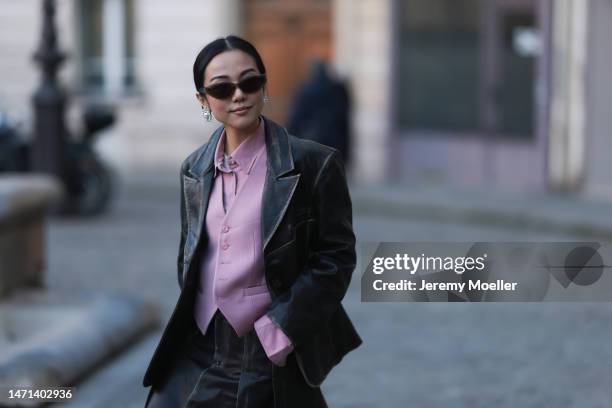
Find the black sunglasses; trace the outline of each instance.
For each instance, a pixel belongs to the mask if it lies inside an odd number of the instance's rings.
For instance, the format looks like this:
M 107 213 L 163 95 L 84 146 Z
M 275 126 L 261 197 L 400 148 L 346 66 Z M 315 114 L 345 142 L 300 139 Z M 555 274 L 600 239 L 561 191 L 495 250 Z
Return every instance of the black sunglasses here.
M 229 82 L 220 82 L 207 87 L 200 88 L 200 92 L 211 96 L 217 99 L 226 99 L 231 97 L 238 87 L 243 93 L 253 93 L 260 90 L 266 82 L 266 74 L 260 74 L 262 75 L 250 76 L 241 80 L 237 83 Z

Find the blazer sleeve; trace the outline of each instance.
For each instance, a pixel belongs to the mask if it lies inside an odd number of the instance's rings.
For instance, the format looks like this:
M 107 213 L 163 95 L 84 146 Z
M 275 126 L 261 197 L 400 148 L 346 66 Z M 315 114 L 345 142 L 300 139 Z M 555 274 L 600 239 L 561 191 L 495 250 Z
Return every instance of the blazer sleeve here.
M 334 150 L 326 159 L 315 179 L 312 209 L 315 217 L 308 259 L 302 271 L 289 289 L 274 299 L 266 314 L 273 321 L 283 330 L 297 348 L 301 342 L 324 327 L 338 308 L 348 288 L 356 264 L 355 239 L 352 226 L 352 205 L 346 179 L 343 161 L 338 151 Z

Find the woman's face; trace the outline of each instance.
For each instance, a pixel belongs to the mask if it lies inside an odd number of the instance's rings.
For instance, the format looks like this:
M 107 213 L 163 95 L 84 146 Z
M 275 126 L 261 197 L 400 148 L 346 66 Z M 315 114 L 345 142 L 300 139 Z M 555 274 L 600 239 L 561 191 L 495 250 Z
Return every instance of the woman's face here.
M 208 95 L 203 96 L 196 94 L 201 104 L 209 107 L 214 117 L 228 128 L 232 128 L 239 131 L 248 131 L 257 126 L 259 116 L 263 108 L 264 88 L 252 93 L 245 93 L 237 87 L 232 95 L 226 99 L 218 99 Z M 204 88 L 215 84 L 229 82 L 237 83 L 250 76 L 256 76 L 261 74 L 258 69 L 254 59 L 248 54 L 240 50 L 229 50 L 216 55 L 208 64 L 204 73 Z

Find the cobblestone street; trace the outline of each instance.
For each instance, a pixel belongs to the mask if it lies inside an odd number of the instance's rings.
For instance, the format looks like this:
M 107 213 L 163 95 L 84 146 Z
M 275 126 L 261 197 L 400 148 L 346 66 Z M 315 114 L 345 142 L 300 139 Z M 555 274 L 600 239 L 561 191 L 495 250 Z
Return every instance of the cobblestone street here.
M 324 384 L 324 392 L 331 407 L 608 407 L 612 402 L 612 390 L 609 385 L 611 353 L 607 340 L 612 336 L 612 306 L 608 304 L 584 303 L 479 303 L 475 304 L 365 303 L 360 302 L 359 277 L 362 271 L 357 270 L 344 304 L 365 343 L 334 369 Z M 48 287 L 69 292 L 94 289 L 127 292 L 159 301 L 163 311 L 162 322 L 166 322 L 178 295 L 175 264 L 178 239 L 178 175 L 150 175 L 131 178 L 123 187 L 112 212 L 95 220 L 51 219 L 48 232 L 49 261 L 47 277 Z M 461 241 L 572 240 L 569 236 L 480 227 L 427 221 L 403 221 L 355 214 L 355 230 L 359 241 Z M 161 332 L 157 332 L 77 387 L 75 404 L 96 401 L 101 406 L 143 406 L 147 390 L 141 387 L 142 375 Z

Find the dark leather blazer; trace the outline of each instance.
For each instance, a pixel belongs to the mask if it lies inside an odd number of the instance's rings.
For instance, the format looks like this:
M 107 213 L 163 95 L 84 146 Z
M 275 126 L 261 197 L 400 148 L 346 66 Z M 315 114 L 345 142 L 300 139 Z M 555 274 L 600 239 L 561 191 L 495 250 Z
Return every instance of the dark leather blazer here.
M 341 156 L 335 149 L 290 135 L 279 125 L 264 117 L 268 164 L 262 202 L 262 227 L 265 274 L 272 300 L 266 314 L 281 327 L 294 344 L 295 357 L 306 382 L 312 386 L 320 385 L 334 365 L 347 353 L 360 345 L 361 341 L 341 304 L 355 266 L 355 238 L 352 228 L 352 208 Z M 177 304 L 150 363 L 143 381 L 145 387 L 156 382 L 159 370 L 163 370 L 176 351 L 193 308 L 198 283 L 200 258 L 208 239 L 204 222 L 213 180 L 213 158 L 215 147 L 224 127 L 220 127 L 215 131 L 210 140 L 190 155 L 183 163 L 181 170 L 181 235 L 178 259 L 178 279 L 181 291 Z

